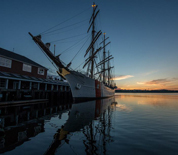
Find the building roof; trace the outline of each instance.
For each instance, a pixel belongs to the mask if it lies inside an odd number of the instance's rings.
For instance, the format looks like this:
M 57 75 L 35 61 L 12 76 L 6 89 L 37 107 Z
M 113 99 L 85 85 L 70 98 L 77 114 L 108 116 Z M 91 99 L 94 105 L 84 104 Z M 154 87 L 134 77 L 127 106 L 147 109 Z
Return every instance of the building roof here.
M 31 60 L 26 57 L 13 52 L 6 50 L 2 48 L 0 48 L 0 55 L 6 57 L 7 57 L 14 60 L 20 61 L 25 63 L 30 64 L 34 66 L 35 66 L 47 69 L 48 68 L 46 68 L 43 66 Z
M 41 78 L 32 77 L 24 75 L 17 74 L 13 73 L 8 73 L 0 71 L 0 78 L 9 79 L 19 80 L 24 81 L 29 81 L 36 82 L 45 83 L 54 84 L 68 86 L 70 85 L 66 82 L 65 82 L 58 80 L 47 79 Z

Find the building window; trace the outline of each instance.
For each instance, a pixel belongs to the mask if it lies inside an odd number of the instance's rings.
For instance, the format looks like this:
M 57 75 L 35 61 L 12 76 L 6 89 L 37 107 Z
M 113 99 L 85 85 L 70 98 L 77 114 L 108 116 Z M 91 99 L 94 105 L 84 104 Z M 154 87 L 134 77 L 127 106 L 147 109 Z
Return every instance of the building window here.
M 30 82 L 26 81 L 22 81 L 21 84 L 21 89 L 27 89 L 25 90 L 30 89 Z
M 12 60 L 1 57 L 0 58 L 0 66 L 4 67 L 11 68 Z
M 0 79 L 0 88 L 5 88 L 6 84 L 6 79 Z
M 38 68 L 38 74 L 40 75 L 44 75 L 45 70 L 42 68 Z
M 26 64 L 23 64 L 23 66 L 22 70 L 27 72 L 31 72 L 31 66 Z
M 38 83 L 32 83 L 32 90 L 37 90 L 38 88 Z

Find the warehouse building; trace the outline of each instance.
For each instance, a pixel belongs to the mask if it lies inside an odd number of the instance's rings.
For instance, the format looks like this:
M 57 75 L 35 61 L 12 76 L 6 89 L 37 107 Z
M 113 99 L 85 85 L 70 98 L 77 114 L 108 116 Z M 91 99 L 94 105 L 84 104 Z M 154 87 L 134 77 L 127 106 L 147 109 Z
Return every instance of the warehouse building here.
M 41 91 L 70 91 L 70 89 L 68 83 L 58 80 L 48 79 L 47 76 L 47 71 L 48 69 L 41 65 L 33 61 L 26 57 L 7 50 L 0 48 L 0 100 L 6 101 L 11 99 L 7 99 L 10 93 L 12 97 L 12 93 L 9 92 L 14 92 L 15 94 L 15 90 L 19 90 L 22 92 L 27 92 L 32 90 Z

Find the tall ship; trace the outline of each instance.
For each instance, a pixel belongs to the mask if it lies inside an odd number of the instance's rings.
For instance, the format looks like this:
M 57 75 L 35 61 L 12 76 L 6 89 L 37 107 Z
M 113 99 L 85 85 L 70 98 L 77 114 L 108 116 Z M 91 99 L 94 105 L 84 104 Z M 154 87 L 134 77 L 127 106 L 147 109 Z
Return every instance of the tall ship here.
M 110 37 L 106 37 L 106 33 L 102 33 L 100 29 L 98 32 L 95 29 L 95 21 L 100 10 L 98 10 L 98 6 L 93 3 L 92 8 L 93 8 L 92 15 L 89 22 L 90 24 L 87 33 L 91 32 L 91 41 L 84 55 L 86 59 L 84 63 L 83 68 L 86 72 L 85 73 L 74 70 L 71 67 L 71 62 L 67 64 L 66 64 L 61 60 L 60 55 L 60 54 L 56 56 L 51 52 L 50 47 L 50 43 L 43 43 L 41 35 L 33 36 L 29 31 L 29 33 L 33 40 L 42 50 L 53 62 L 57 67 L 57 73 L 63 78 L 67 80 L 70 86 L 73 98 L 75 101 L 82 100 L 87 100 L 101 98 L 111 97 L 114 95 L 116 86 L 113 80 L 113 76 L 111 75 L 111 71 L 114 67 L 110 65 L 110 60 L 113 59 L 113 58 L 109 51 L 106 52 L 106 46 L 111 43 L 105 41 Z M 96 48 L 96 44 L 98 40 L 102 35 L 103 34 L 103 38 L 102 42 L 99 43 L 99 48 Z M 98 60 L 98 56 L 97 56 L 99 53 L 102 54 L 102 58 L 99 62 Z

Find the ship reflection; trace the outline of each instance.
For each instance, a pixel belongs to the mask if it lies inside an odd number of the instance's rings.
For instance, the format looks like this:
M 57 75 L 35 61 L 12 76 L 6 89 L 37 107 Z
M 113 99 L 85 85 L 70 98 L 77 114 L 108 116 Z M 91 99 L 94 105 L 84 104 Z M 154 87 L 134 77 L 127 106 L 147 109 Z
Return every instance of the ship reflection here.
M 75 104 L 73 104 L 71 109 L 69 112 L 69 117 L 65 124 L 59 129 L 57 131 L 55 135 L 54 136 L 54 140 L 45 153 L 45 155 L 54 155 L 57 149 L 62 145 L 65 143 L 70 145 L 70 139 L 72 135 L 71 133 L 78 131 L 82 134 L 83 134 L 85 138 L 83 140 L 82 139 L 86 154 L 101 154 L 101 151 L 104 155 L 107 151 L 106 147 L 107 143 L 109 143 L 113 141 L 112 137 L 111 137 L 110 133 L 112 126 L 111 118 L 112 113 L 116 106 L 116 103 L 114 98 L 107 98 L 109 99 L 98 100 L 81 103 Z

